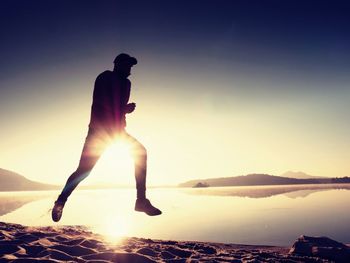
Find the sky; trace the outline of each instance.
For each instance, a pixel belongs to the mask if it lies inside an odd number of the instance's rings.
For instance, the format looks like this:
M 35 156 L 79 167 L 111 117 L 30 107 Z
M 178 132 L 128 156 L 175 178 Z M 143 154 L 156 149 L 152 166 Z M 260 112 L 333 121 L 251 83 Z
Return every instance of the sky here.
M 0 16 L 0 167 L 20 173 L 30 179 L 47 183 L 64 184 L 69 175 L 76 169 L 88 127 L 94 82 L 101 72 L 112 69 L 114 57 L 123 51 L 139 59 L 130 76 L 132 87 L 130 102 L 136 102 L 136 111 L 127 116 L 127 131 L 144 144 L 148 152 L 148 185 L 174 185 L 191 179 L 234 176 L 256 173 L 279 175 L 289 170 L 302 171 L 315 176 L 350 176 L 350 124 L 348 110 L 350 95 L 350 16 L 350 4 L 346 1 L 232 1 L 226 0 L 194 1 L 10 1 L 1 1 Z M 122 152 L 108 157 L 103 156 L 87 182 L 107 181 L 119 184 L 133 184 L 132 163 Z

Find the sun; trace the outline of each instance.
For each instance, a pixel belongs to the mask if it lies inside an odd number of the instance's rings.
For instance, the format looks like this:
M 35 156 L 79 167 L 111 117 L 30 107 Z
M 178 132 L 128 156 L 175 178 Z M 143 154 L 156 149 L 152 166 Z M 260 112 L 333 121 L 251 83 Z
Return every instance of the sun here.
M 122 139 L 118 139 L 118 140 L 111 142 L 104 152 L 94 168 L 94 177 L 90 182 L 103 183 L 113 184 L 120 185 L 129 185 L 134 182 L 133 174 L 134 172 L 134 164 L 130 149 L 131 145 L 127 141 Z

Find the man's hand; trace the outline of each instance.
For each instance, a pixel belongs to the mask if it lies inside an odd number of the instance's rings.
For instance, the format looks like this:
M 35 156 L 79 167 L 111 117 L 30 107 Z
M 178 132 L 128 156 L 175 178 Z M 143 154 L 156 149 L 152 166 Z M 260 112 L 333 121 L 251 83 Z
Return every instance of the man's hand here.
M 135 103 L 130 103 L 126 105 L 125 109 L 125 113 L 128 113 L 126 114 L 131 113 L 135 110 L 136 104 Z

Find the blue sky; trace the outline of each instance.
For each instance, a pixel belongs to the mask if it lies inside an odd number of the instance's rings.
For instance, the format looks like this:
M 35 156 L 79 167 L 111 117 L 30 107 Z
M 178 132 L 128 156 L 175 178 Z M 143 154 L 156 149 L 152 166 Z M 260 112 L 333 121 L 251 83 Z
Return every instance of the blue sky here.
M 348 114 L 350 57 L 348 49 L 350 45 L 350 4 L 345 1 L 220 1 L 5 1 L 1 2 L 0 31 L 2 38 L 0 45 L 0 73 L 1 167 L 18 171 L 31 178 L 51 182 L 64 182 L 77 163 L 88 122 L 93 84 L 98 73 L 111 68 L 114 57 L 121 52 L 126 52 L 138 58 L 139 63 L 134 69 L 131 77 L 133 88 L 131 99 L 137 103 L 137 110 L 128 121 L 128 130 L 148 146 L 150 158 L 150 172 L 154 174 L 152 183 L 175 183 L 194 178 L 238 175 L 253 172 L 262 172 L 278 174 L 295 169 L 322 176 L 349 176 L 350 168 L 347 161 L 350 156 L 348 138 L 350 127 Z M 47 160 L 48 166 L 41 164 L 43 152 Z M 53 173 L 53 177 L 46 177 L 46 173 Z

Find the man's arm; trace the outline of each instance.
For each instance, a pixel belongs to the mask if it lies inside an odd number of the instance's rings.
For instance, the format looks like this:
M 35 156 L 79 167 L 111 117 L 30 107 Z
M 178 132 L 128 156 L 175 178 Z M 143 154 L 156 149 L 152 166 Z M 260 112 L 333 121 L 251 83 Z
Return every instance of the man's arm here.
M 129 79 L 127 79 L 127 84 L 125 98 L 126 103 L 123 110 L 124 113 L 127 114 L 131 113 L 135 110 L 136 104 L 134 103 L 127 103 L 129 101 L 131 88 L 131 83 Z
M 99 119 L 106 115 L 106 111 L 108 111 L 108 106 L 110 109 L 110 105 L 108 105 L 108 98 L 105 93 L 105 89 L 108 84 L 108 80 L 109 76 L 108 72 L 102 72 L 96 79 L 94 87 L 93 96 L 93 109 L 94 113 L 98 115 Z

